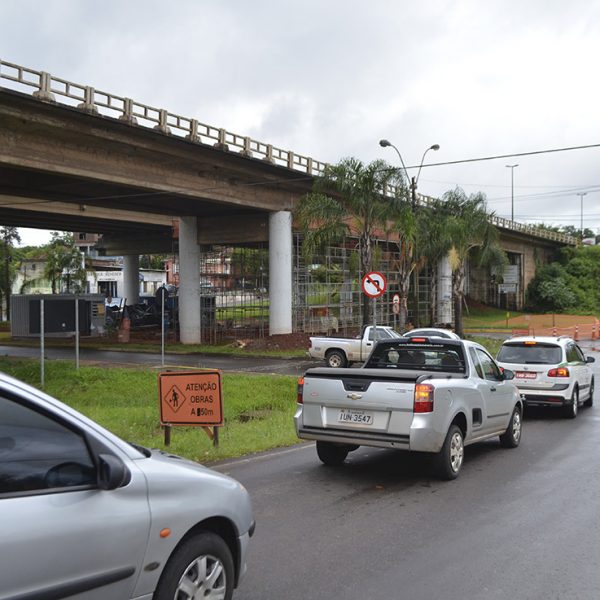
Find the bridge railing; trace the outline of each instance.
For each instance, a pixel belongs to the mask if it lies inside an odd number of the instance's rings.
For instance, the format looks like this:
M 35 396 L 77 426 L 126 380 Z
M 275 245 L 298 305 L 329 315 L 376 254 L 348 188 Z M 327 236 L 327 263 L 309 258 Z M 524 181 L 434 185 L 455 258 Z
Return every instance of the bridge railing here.
M 326 163 L 235 133 L 199 121 L 195 119 L 175 114 L 163 109 L 143 104 L 129 98 L 118 96 L 53 76 L 47 73 L 0 60 L 0 80 L 8 81 L 18 91 L 29 91 L 34 87 L 33 96 L 47 102 L 55 102 L 58 96 L 62 104 L 73 106 L 90 113 L 113 117 L 133 125 L 150 127 L 165 134 L 176 135 L 194 142 L 213 146 L 223 150 L 233 151 L 243 156 L 258 158 L 275 165 L 302 172 L 310 176 L 320 176 L 324 171 Z M 575 246 L 577 240 L 570 236 L 494 216 L 490 219 L 496 226 Z M 416 197 L 420 205 L 433 205 L 440 200 L 420 194 Z

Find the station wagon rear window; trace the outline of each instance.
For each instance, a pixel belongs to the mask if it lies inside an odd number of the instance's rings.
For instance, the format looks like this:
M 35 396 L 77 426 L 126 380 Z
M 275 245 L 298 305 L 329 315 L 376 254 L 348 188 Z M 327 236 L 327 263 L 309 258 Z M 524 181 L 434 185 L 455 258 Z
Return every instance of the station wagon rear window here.
M 402 341 L 393 343 L 380 343 L 374 350 L 364 367 L 368 368 L 403 369 L 431 371 L 440 371 L 458 373 L 466 373 L 465 362 L 461 346 L 440 344 L 428 342 L 422 343 L 414 343 Z
M 502 346 L 497 357 L 498 362 L 520 364 L 557 364 L 562 362 L 562 351 L 560 346 L 554 344 L 531 342 L 518 342 L 514 343 L 507 343 Z

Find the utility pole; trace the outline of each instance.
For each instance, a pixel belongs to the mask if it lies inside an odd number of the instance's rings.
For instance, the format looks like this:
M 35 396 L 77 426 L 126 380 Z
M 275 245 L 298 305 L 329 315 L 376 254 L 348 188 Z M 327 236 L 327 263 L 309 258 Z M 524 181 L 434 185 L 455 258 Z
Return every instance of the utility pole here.
M 588 192 L 580 192 L 576 195 L 580 196 L 581 216 L 580 225 L 580 229 L 581 239 L 583 240 L 584 235 L 583 224 L 583 197 L 588 194 L 586 193 Z
M 514 222 L 514 168 L 520 166 L 517 164 L 513 164 L 515 165 L 506 165 L 506 167 L 511 169 L 511 221 Z

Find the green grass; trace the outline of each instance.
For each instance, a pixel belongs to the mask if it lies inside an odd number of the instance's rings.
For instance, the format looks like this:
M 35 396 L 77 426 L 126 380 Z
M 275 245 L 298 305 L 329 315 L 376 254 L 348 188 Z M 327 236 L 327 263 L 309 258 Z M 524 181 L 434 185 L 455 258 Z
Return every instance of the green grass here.
M 222 373 L 225 424 L 219 431 L 219 447 L 215 449 L 204 430 L 194 427 L 173 427 L 169 451 L 200 462 L 206 462 L 263 451 L 275 447 L 292 445 L 299 441 L 295 435 L 292 418 L 296 407 L 296 378 L 288 376 L 264 375 L 249 375 Z M 47 361 L 45 367 L 46 392 L 76 409 L 124 439 L 150 447 L 166 448 L 159 415 L 157 372 L 147 369 L 81 367 L 78 372 L 71 364 L 60 361 Z M 38 361 L 0 358 L 0 369 L 39 388 L 40 374 Z

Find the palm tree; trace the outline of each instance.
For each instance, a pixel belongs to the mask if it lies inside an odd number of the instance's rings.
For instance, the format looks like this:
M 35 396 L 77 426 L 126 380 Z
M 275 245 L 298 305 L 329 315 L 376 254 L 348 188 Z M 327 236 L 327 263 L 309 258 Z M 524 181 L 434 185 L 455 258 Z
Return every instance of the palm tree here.
M 57 232 L 52 232 L 52 238 L 46 250 L 46 262 L 44 276 L 51 282 L 52 294 L 57 293 L 57 284 L 61 284 L 63 277 L 66 283 L 67 293 L 71 292 L 71 285 L 74 284 L 76 292 L 81 292 L 85 288 L 86 278 L 86 271 L 81 252 L 74 246 L 72 235 L 66 234 L 61 235 Z
M 366 165 L 356 158 L 345 158 L 335 165 L 328 165 L 325 169 L 323 175 L 315 181 L 312 192 L 302 198 L 296 207 L 296 215 L 304 235 L 303 250 L 305 256 L 310 257 L 332 244 L 340 242 L 348 236 L 358 238 L 359 272 L 363 274 L 373 269 L 374 247 L 377 233 L 384 231 L 392 209 L 390 200 L 384 196 L 385 190 L 393 188 L 404 189 L 403 182 L 399 171 L 384 161 L 378 159 Z M 367 301 L 363 305 L 362 324 L 369 322 L 369 307 Z
M 443 197 L 444 202 L 443 209 L 447 217 L 446 225 L 451 244 L 449 256 L 453 274 L 453 297 L 455 317 L 455 332 L 462 337 L 464 333 L 463 329 L 462 310 L 464 299 L 464 286 L 467 259 L 473 250 L 478 249 L 478 264 L 483 265 L 492 265 L 497 266 L 506 264 L 507 260 L 504 252 L 498 244 L 499 235 L 496 227 L 491 224 L 490 217 L 494 214 L 487 212 L 485 195 L 480 192 L 467 196 L 461 188 L 457 188 L 445 193 Z
M 447 255 L 451 247 L 451 243 L 447 226 L 447 215 L 438 202 L 435 206 L 421 208 L 420 212 L 422 216 L 419 220 L 419 250 L 424 264 L 429 266 L 430 275 L 429 284 L 430 313 L 429 324 L 433 326 L 441 322 L 437 313 L 438 308 L 437 301 L 437 289 L 440 260 Z
M 401 332 L 405 329 L 408 316 L 408 296 L 410 288 L 410 280 L 413 273 L 420 265 L 421 261 L 417 252 L 417 243 L 420 247 L 420 231 L 424 213 L 420 210 L 416 212 L 407 197 L 402 199 L 397 197 L 394 205 L 394 213 L 392 217 L 392 225 L 389 231 L 394 234 L 395 243 L 398 248 L 398 256 L 393 265 L 397 273 L 398 281 L 398 294 L 400 298 L 400 308 L 398 325 Z

